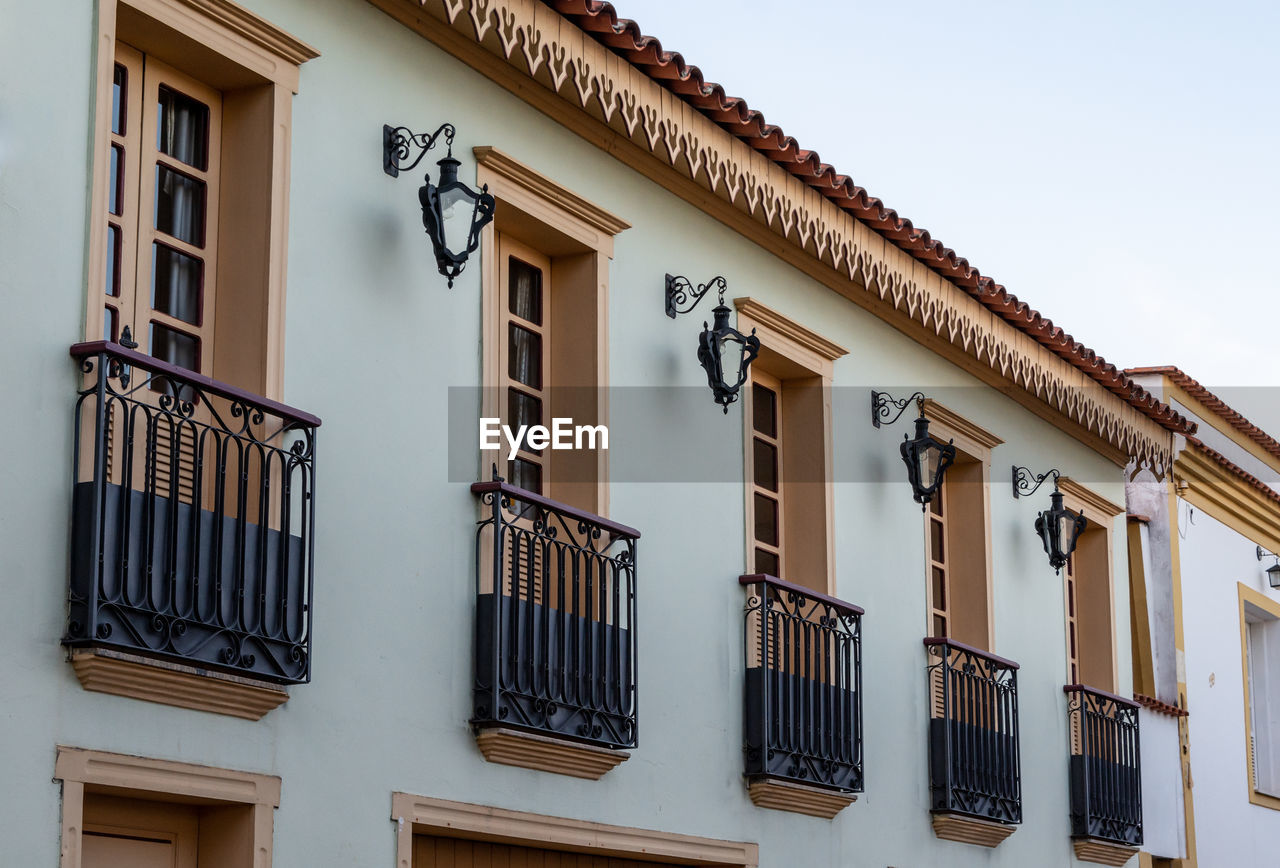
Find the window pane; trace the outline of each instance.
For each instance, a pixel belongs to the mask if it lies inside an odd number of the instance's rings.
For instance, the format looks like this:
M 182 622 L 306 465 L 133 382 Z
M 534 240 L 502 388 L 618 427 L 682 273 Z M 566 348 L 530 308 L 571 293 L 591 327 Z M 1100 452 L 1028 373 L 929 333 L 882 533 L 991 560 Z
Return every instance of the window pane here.
M 160 152 L 203 171 L 207 168 L 209 125 L 209 110 L 207 106 L 162 84 L 159 88 L 158 113 L 157 147 Z
M 198 338 L 176 331 L 153 321 L 150 326 L 150 354 L 156 358 L 198 373 L 199 365 L 200 343 Z
M 198 247 L 204 246 L 206 186 L 203 182 L 177 172 L 159 163 L 156 169 L 155 229 Z
M 513 436 L 517 436 L 520 426 L 542 425 L 542 403 L 540 399 L 515 389 L 508 389 L 508 424 L 512 431 Z M 522 437 L 518 444 L 518 448 L 527 449 Z M 542 450 L 527 450 L 540 455 Z
M 509 323 L 509 368 L 508 375 L 511 379 L 537 389 L 542 387 L 541 365 L 542 357 L 542 339 L 540 335 L 513 323 Z
M 772 438 L 777 438 L 777 430 L 776 393 L 761 384 L 753 384 L 753 426 L 755 430 Z
M 125 131 L 126 110 L 125 103 L 125 95 L 127 88 L 127 71 L 124 66 L 118 64 L 114 65 L 113 86 L 112 124 L 111 128 L 112 132 L 118 135 L 124 135 Z
M 774 492 L 778 492 L 778 457 L 776 447 L 756 437 L 753 441 L 754 445 L 754 481 L 756 485 Z
M 151 306 L 156 310 L 195 325 L 201 322 L 200 309 L 203 263 L 198 259 L 159 243 L 153 244 Z
M 540 269 L 510 256 L 509 261 L 509 309 L 511 313 L 538 326 L 543 323 L 542 302 L 542 273 Z
M 945 571 L 934 566 L 932 569 L 932 607 L 943 611 L 947 610 L 946 577 Z
M 122 213 L 121 191 L 123 187 L 123 147 L 112 144 L 110 154 L 109 201 L 109 211 L 113 214 L 118 215 Z
M 932 619 L 932 634 L 936 637 L 948 637 L 946 618 L 940 615 L 935 614 Z
M 930 501 L 929 508 L 932 514 L 939 517 L 943 515 L 943 492 L 941 486 L 934 494 Z
M 754 497 L 755 529 L 755 538 L 760 542 L 775 546 L 779 545 L 778 518 L 778 502 L 757 492 Z
M 117 341 L 117 312 L 112 306 L 106 306 L 104 310 L 104 330 L 103 339 L 109 341 Z
M 755 569 L 757 573 L 762 573 L 778 577 L 780 572 L 780 561 L 778 555 L 763 549 L 756 549 L 755 554 Z
M 541 468 L 538 464 L 519 458 L 510 461 L 509 470 L 510 483 L 515 486 L 538 494 L 542 493 Z
M 940 563 L 945 563 L 944 536 L 943 524 L 939 521 L 931 519 L 929 522 L 930 528 L 930 555 L 933 560 Z
M 120 235 L 121 230 L 113 224 L 109 224 L 107 236 L 107 251 L 105 291 L 108 296 L 118 297 L 120 292 L 120 258 L 121 254 Z

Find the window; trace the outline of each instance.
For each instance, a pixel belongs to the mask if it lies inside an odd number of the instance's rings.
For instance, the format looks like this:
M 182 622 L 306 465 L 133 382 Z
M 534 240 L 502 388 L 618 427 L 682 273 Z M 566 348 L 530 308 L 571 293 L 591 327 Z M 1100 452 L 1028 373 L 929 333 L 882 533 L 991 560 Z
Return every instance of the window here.
M 828 594 L 834 593 L 834 544 L 831 479 L 831 409 L 830 390 L 835 360 L 848 351 L 751 298 L 734 299 L 738 312 L 737 328 L 747 334 L 754 328 L 761 341 L 761 352 L 751 367 L 751 387 L 746 394 L 746 479 L 749 571 L 766 574 Z
M 119 341 L 129 335 L 142 352 L 270 398 L 281 398 L 289 124 L 292 93 L 297 91 L 300 64 L 318 55 L 311 48 L 238 7 L 185 0 L 122 0 L 99 5 L 100 54 L 97 111 L 99 127 L 90 251 L 91 273 L 86 338 Z
M 1239 584 L 1238 589 L 1240 610 L 1244 672 L 1244 691 L 1250 801 L 1255 804 L 1280 810 L 1280 604 L 1263 593 Z
M 482 417 L 496 418 L 516 432 L 522 424 L 551 426 L 555 418 L 571 419 L 574 426 L 607 426 L 608 344 L 607 296 L 614 237 L 630 225 L 497 150 L 476 147 L 477 183 L 486 185 L 498 201 L 494 222 L 484 230 L 481 265 L 483 334 Z M 480 453 L 482 473 L 486 478 L 493 463 L 511 484 L 594 514 L 607 515 L 608 452 L 601 448 L 565 450 L 538 449 L 525 440 L 513 459 L 485 450 Z
M 1064 602 L 1064 624 L 1067 683 L 1083 685 L 1114 694 L 1118 685 L 1112 569 L 1113 524 L 1125 510 L 1066 477 L 1057 481 L 1067 508 L 1080 513 L 1088 520 L 1087 528 L 1078 538 L 1075 551 L 1062 571 Z
M 272 853 L 272 814 L 279 801 L 281 779 L 275 777 L 59 746 L 54 777 L 62 782 L 62 868 L 109 868 L 126 865 L 132 868 L 194 868 L 198 865 L 215 865 L 221 868 L 249 868 Z
M 926 401 L 924 411 L 931 424 L 931 434 L 943 440 L 954 440 L 957 451 L 956 458 L 944 477 L 944 482 L 926 510 L 926 541 L 928 628 L 930 636 L 953 639 L 986 651 L 993 650 L 989 497 L 990 450 L 1004 441 L 932 401 Z

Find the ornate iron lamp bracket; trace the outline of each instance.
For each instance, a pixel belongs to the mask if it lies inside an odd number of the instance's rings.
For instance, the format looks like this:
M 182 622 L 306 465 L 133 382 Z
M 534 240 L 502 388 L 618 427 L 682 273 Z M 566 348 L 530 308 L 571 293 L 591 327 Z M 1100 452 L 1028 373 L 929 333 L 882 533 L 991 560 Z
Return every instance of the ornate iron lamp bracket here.
M 440 136 L 444 135 L 450 158 L 452 153 L 452 145 L 456 132 L 453 124 L 445 122 L 432 134 L 414 134 L 409 128 L 402 126 L 392 128 L 388 123 L 383 125 L 383 154 L 384 172 L 393 178 L 398 176 L 400 172 L 414 169 L 436 143 Z M 416 156 L 409 160 L 415 149 L 419 151 Z
M 724 277 L 716 276 L 707 282 L 696 287 L 685 277 L 665 274 L 665 309 L 667 316 L 674 319 L 679 314 L 691 312 L 712 287 L 718 290 L 720 304 L 723 304 L 724 293 L 727 289 L 727 283 Z M 679 307 L 687 303 L 686 308 Z
M 891 425 L 899 419 L 913 400 L 917 403 L 918 408 L 922 414 L 925 395 L 921 392 L 917 392 L 906 398 L 898 400 L 887 393 L 873 390 L 871 394 L 872 402 L 872 422 L 874 427 L 878 428 L 884 425 Z M 898 413 L 893 413 L 892 408 L 896 408 Z
M 1060 472 L 1055 468 L 1038 475 L 1032 473 L 1029 468 L 1013 465 L 1013 494 L 1015 498 L 1031 496 L 1047 479 L 1052 478 L 1056 491 Z

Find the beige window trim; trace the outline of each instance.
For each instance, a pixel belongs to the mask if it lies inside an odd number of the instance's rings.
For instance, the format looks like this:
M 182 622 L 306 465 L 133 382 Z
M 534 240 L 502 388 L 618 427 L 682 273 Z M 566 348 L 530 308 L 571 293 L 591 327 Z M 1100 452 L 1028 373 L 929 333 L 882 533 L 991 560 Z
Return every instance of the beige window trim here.
M 1060 477 L 1057 482 L 1065 506 L 1082 514 L 1090 522 L 1072 558 L 1075 564 L 1073 579 L 1076 588 L 1077 654 L 1082 680 L 1089 686 L 1117 694 L 1119 682 L 1114 588 L 1114 527 L 1116 518 L 1125 513 L 1125 508 L 1114 503 L 1068 477 Z M 1109 657 L 1109 683 L 1095 683 L 1098 679 L 1085 677 L 1084 672 L 1097 669 L 1096 657 L 1091 661 L 1088 656 L 1104 653 Z M 1092 586 L 1081 584 L 1097 579 L 1087 574 L 1088 564 L 1076 562 L 1077 556 L 1089 558 L 1095 566 L 1105 564 L 1105 586 Z M 1097 627 L 1099 620 L 1103 623 L 1107 639 L 1105 649 L 1097 640 Z M 1066 582 L 1067 572 L 1063 569 L 1064 607 L 1069 605 Z M 1088 547 L 1082 551 L 1080 543 Z
M 249 807 L 252 811 L 252 861 L 244 864 L 253 868 L 270 868 L 272 855 L 273 811 L 279 804 L 281 781 L 278 777 L 71 747 L 58 746 L 54 778 L 62 782 L 61 868 L 81 868 L 81 839 L 84 828 L 84 799 L 86 793 L 211 806 L 225 805 Z
M 1268 809 L 1280 811 L 1280 798 L 1257 791 L 1255 787 L 1253 746 L 1252 741 L 1252 709 L 1251 705 L 1248 639 L 1248 623 L 1246 619 L 1246 605 L 1251 606 L 1280 620 L 1280 603 L 1242 583 L 1237 583 L 1242 667 L 1242 692 L 1244 704 L 1244 734 L 1247 783 L 1250 803 Z
M 86 283 L 88 301 L 84 333 L 87 340 L 99 340 L 103 333 L 102 281 L 107 259 L 107 209 L 111 138 L 112 76 L 118 39 L 224 93 L 221 173 L 235 182 L 223 184 L 217 233 L 220 249 L 209 251 L 216 263 L 218 297 L 221 314 L 214 328 L 220 340 L 261 347 L 261 352 L 228 353 L 209 375 L 273 399 L 283 398 L 283 351 L 292 95 L 298 91 L 300 64 L 319 55 L 317 51 L 229 0 L 99 0 L 96 48 L 97 89 L 95 105 L 93 175 Z
M 820 407 L 811 407 L 804 415 L 820 417 L 821 449 L 801 449 L 793 436 L 783 435 L 784 449 L 791 445 L 788 455 L 780 459 L 794 477 L 825 480 L 821 494 L 815 498 L 807 487 L 818 482 L 782 482 L 782 515 L 790 528 L 805 527 L 805 541 L 812 539 L 814 528 L 821 528 L 822 539 L 810 545 L 786 545 L 786 540 L 800 533 L 781 529 L 787 576 L 778 577 L 813 588 L 821 593 L 835 596 L 835 550 L 831 387 L 835 361 L 848 353 L 847 349 L 751 297 L 734 298 L 738 330 L 748 335 L 754 330 L 761 343 L 760 353 L 751 368 L 764 372 L 781 383 L 779 420 L 802 418 L 794 406 L 788 406 L 789 395 L 797 387 L 807 392 L 806 384 L 820 386 Z M 746 388 L 744 400 L 744 445 L 745 549 L 746 572 L 754 572 L 755 531 L 752 404 L 751 390 Z M 819 465 L 797 470 L 797 455 L 809 462 L 817 461 Z
M 967 461 L 957 461 L 948 472 L 942 487 L 942 497 L 949 498 L 947 485 L 958 485 L 962 475 L 975 477 L 964 484 L 979 483 L 982 502 L 982 512 L 976 516 L 964 510 L 958 510 L 948 500 L 944 507 L 947 536 L 947 598 L 945 607 L 950 637 L 994 652 L 993 558 L 991 534 L 991 489 L 990 478 L 992 450 L 1004 442 L 1001 438 L 934 400 L 926 398 L 922 413 L 931 423 L 931 434 L 942 441 L 953 441 L 958 450 L 968 457 Z M 963 621 L 968 613 L 956 594 L 957 568 L 978 558 L 982 559 L 985 602 L 985 628 L 977 637 L 964 630 L 957 636 L 957 624 Z M 927 576 L 926 635 L 932 635 L 933 626 L 932 566 Z M 930 514 L 927 510 L 924 525 L 926 554 L 930 552 Z M 981 522 L 982 532 L 978 534 L 958 523 L 976 520 Z
M 572 333 L 590 342 L 580 363 L 574 365 L 571 377 L 555 371 L 544 372 L 544 381 L 557 386 L 582 387 L 584 395 L 594 389 L 595 397 L 577 411 L 554 413 L 575 417 L 575 423 L 608 424 L 609 347 L 608 342 L 609 263 L 613 255 L 614 237 L 631 225 L 494 147 L 483 146 L 472 149 L 477 161 L 477 184 L 486 185 L 497 201 L 494 221 L 483 230 L 480 261 L 482 288 L 482 417 L 505 418 L 505 390 L 497 388 L 505 380 L 504 355 L 506 341 L 500 277 L 501 257 L 497 238 L 499 233 L 528 245 L 550 259 L 550 281 L 543 287 L 545 314 Z M 566 454 L 557 457 L 562 463 L 574 460 L 595 461 L 594 467 L 577 467 L 582 477 L 595 477 L 594 485 L 568 485 L 549 495 L 602 516 L 608 516 L 608 451 L 599 449 L 592 458 Z M 487 478 L 495 453 L 479 451 L 481 477 Z M 558 314 L 551 298 L 571 292 L 575 303 L 562 305 Z M 549 421 L 556 409 L 551 407 L 544 414 Z
M 577 820 L 419 796 L 398 792 L 392 794 L 391 819 L 397 823 L 397 868 L 413 868 L 413 835 L 430 834 L 527 846 L 556 848 L 597 856 L 665 860 L 700 866 L 732 866 L 736 868 L 757 868 L 759 863 L 758 844 L 729 841 Z

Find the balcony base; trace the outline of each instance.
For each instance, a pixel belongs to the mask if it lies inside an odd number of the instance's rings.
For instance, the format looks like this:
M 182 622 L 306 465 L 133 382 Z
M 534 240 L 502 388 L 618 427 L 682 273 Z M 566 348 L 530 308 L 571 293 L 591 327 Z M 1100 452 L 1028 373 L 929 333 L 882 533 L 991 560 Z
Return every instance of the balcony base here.
M 1076 857 L 1080 860 L 1110 866 L 1122 866 L 1131 858 L 1138 853 L 1138 848 L 1087 838 L 1077 838 L 1072 841 Z
M 752 802 L 758 807 L 792 812 L 830 819 L 856 800 L 856 794 L 830 790 L 776 779 L 763 778 L 749 781 L 748 790 Z
M 566 741 L 554 737 L 501 728 L 480 729 L 476 734 L 476 741 L 486 761 L 593 780 L 597 780 L 630 757 L 630 752 Z
M 1015 832 L 1018 826 L 947 813 L 936 813 L 931 816 L 935 836 L 942 839 L 994 848 Z
M 289 693 L 278 685 L 200 668 L 99 648 L 71 650 L 71 663 L 83 689 L 185 708 L 232 716 L 256 721 L 289 699 Z

